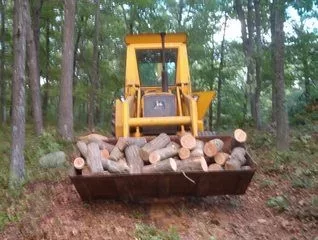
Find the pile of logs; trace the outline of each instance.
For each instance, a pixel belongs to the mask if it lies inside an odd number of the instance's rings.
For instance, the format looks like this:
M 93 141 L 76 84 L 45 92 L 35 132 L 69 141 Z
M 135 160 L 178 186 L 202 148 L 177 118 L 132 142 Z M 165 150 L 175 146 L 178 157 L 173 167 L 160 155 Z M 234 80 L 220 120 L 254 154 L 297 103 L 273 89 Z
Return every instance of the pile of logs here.
M 209 171 L 238 170 L 247 170 L 251 168 L 246 165 L 246 151 L 243 146 L 247 137 L 246 133 L 240 129 L 236 129 L 234 133 L 234 138 L 238 147 L 233 148 L 230 152 L 223 152 L 224 143 L 221 139 L 215 138 L 209 141 L 205 142 L 194 137 L 190 133 L 186 133 L 180 137 L 178 142 L 171 141 L 170 137 L 166 134 L 162 133 L 150 141 L 147 142 L 146 138 L 142 137 L 138 138 L 129 137 L 129 138 L 120 137 L 115 145 L 108 143 L 106 137 L 96 134 L 92 134 L 80 138 L 76 144 L 81 156 L 76 158 L 73 163 L 77 175 L 100 174 L 132 174 L 170 172 Z

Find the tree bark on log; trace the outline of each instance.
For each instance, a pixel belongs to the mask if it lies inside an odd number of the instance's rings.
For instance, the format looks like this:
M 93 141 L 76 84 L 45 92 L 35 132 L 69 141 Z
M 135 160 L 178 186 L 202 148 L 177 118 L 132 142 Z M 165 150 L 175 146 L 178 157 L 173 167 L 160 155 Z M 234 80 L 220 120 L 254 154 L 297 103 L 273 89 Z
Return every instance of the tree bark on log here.
M 107 149 L 109 153 L 113 150 L 115 146 L 111 144 L 104 141 L 97 141 L 97 142 L 99 146 L 100 150 Z
M 237 147 L 233 149 L 231 153 L 230 159 L 233 160 L 239 161 L 242 167 L 246 162 L 246 157 L 245 159 L 246 150 L 244 148 L 240 147 Z
M 221 166 L 224 166 L 227 160 L 229 159 L 230 155 L 226 153 L 222 152 L 218 152 L 214 157 L 215 162 Z
M 230 159 L 226 162 L 225 167 L 226 170 L 237 170 L 241 169 L 241 165 L 242 167 L 246 162 L 246 160 L 245 155 L 246 151 L 244 148 L 240 147 L 237 147 L 233 149 L 231 155 L 230 154 Z
M 110 155 L 109 151 L 106 149 L 102 149 L 104 150 L 100 150 L 101 156 L 102 157 L 106 159 L 108 159 Z
M 124 153 L 121 151 L 120 150 L 116 145 L 111 152 L 109 158 L 109 159 L 114 161 L 118 161 L 122 158 L 124 157 Z
M 178 153 L 178 149 L 176 145 L 174 144 L 168 144 L 168 146 L 164 148 L 156 150 L 150 153 L 149 157 L 149 161 L 152 165 L 153 164 L 162 160 L 167 159 L 171 157 L 173 157 L 177 155 Z
M 93 142 L 91 143 L 89 143 L 87 147 L 87 163 L 90 167 L 91 171 L 94 173 L 103 172 L 104 169 L 103 168 L 101 161 L 101 156 L 99 147 L 97 143 Z
M 162 161 L 158 162 L 157 162 L 153 164 L 148 165 L 143 167 L 142 170 L 143 173 L 152 173 L 169 172 L 176 172 L 177 170 L 177 164 L 174 158 L 169 158 Z
M 253 169 L 249 166 L 243 166 L 242 165 L 241 170 L 250 170 Z
M 216 163 L 212 163 L 214 164 L 210 164 L 208 168 L 208 171 L 223 171 L 224 170 L 222 166 Z
M 190 150 L 187 148 L 181 147 L 178 152 L 178 155 L 181 160 L 182 160 L 186 159 L 190 157 Z
M 205 155 L 209 157 L 213 157 L 220 151 L 221 151 L 224 145 L 223 141 L 219 139 L 213 139 L 205 143 L 204 147 L 204 151 Z
M 96 142 L 103 141 L 107 141 L 108 139 L 107 137 L 99 134 L 93 133 L 91 134 L 89 134 L 85 136 L 80 136 L 78 139 L 87 143 Z
M 204 150 L 203 152 L 204 146 L 204 142 L 200 140 L 196 140 L 196 145 L 194 149 L 192 150 L 190 155 L 193 157 L 199 157 L 204 156 Z
M 102 158 L 101 161 L 102 165 L 104 169 L 109 171 L 111 173 L 116 173 L 120 174 L 123 173 L 127 173 L 129 172 L 129 168 L 125 160 L 123 159 L 118 160 L 120 161 L 115 162 L 111 160 Z
M 226 169 L 224 170 L 239 170 L 241 169 L 241 165 L 239 161 L 230 159 L 231 160 L 228 160 L 225 164 L 224 168 Z
M 126 160 L 130 169 L 129 173 L 130 172 L 132 174 L 138 174 L 142 172 L 142 169 L 144 165 L 144 163 L 140 156 L 140 147 L 139 147 L 136 145 L 131 145 L 125 148 L 125 154 Z
M 191 133 L 188 133 L 184 134 L 184 135 L 180 137 L 180 143 L 182 147 L 187 148 L 191 150 L 195 148 L 196 146 L 196 141 L 195 137 L 190 134 Z
M 119 137 L 118 141 L 120 141 L 124 143 L 124 148 L 120 150 L 123 151 L 126 146 L 132 145 L 136 145 L 141 148 L 142 147 L 147 143 L 147 142 L 146 138 L 142 137 L 137 138 L 133 137 Z
M 82 156 L 86 159 L 87 157 L 87 146 L 85 142 L 83 141 L 78 141 L 76 144 L 76 145 Z
M 182 160 L 177 160 L 177 170 L 181 172 L 196 171 L 208 171 L 208 167 L 204 157 L 196 157 L 194 158 L 190 158 L 180 161 Z
M 158 149 L 160 149 L 166 147 L 170 142 L 170 137 L 165 133 L 161 133 L 161 134 L 149 142 L 147 143 L 141 148 L 140 153 L 142 160 L 147 161 L 149 160 L 149 157 L 150 153 Z

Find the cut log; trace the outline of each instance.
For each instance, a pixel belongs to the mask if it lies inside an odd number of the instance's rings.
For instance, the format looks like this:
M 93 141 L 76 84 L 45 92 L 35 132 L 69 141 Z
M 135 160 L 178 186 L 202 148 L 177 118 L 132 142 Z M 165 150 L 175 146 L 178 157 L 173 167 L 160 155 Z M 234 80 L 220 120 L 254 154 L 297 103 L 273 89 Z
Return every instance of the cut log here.
M 111 152 L 109 158 L 109 159 L 115 161 L 119 161 L 122 157 L 123 159 L 124 155 L 122 151 L 120 150 L 118 146 L 115 146 Z
M 247 139 L 247 134 L 241 129 L 236 129 L 234 132 L 234 138 L 237 142 L 241 143 L 245 143 Z
M 179 158 L 182 160 L 186 159 L 190 157 L 190 150 L 187 148 L 181 147 L 178 152 Z
M 241 170 L 251 170 L 253 169 L 249 166 L 243 166 L 242 165 Z
M 93 133 L 91 134 L 89 134 L 85 136 L 81 136 L 77 138 L 82 141 L 83 141 L 88 144 L 88 143 L 102 141 L 107 141 L 108 139 L 107 137 L 99 134 Z
M 190 155 L 193 157 L 199 157 L 204 156 L 204 152 L 203 150 L 204 146 L 204 142 L 200 140 L 196 140 L 196 145 L 194 149 L 192 150 Z
M 245 154 L 246 154 L 246 150 L 242 147 L 237 147 L 232 150 L 230 158 L 231 160 L 235 160 L 240 162 L 241 166 L 245 165 L 246 161 Z
M 219 139 L 213 139 L 205 143 L 204 147 L 204 151 L 205 155 L 209 157 L 213 157 L 220 151 L 221 151 L 224 145 L 223 141 Z
M 114 145 L 104 141 L 99 141 L 96 143 L 98 143 L 100 150 L 107 149 L 109 153 L 112 151 L 115 146 Z
M 222 166 L 216 163 L 212 163 L 214 164 L 210 164 L 208 168 L 208 171 L 223 171 L 224 170 Z
M 78 141 L 76 144 L 77 147 L 81 154 L 84 158 L 87 158 L 87 146 L 85 142 L 83 141 Z
M 94 173 L 98 173 L 103 171 L 103 167 L 101 161 L 101 156 L 99 147 L 97 143 L 93 142 L 92 142 L 88 144 L 87 149 L 87 163 L 89 166 L 93 174 Z
M 125 148 L 125 155 L 127 163 L 130 168 L 130 173 L 133 174 L 138 174 L 142 172 L 142 170 L 144 163 L 140 156 L 140 147 L 139 147 L 136 145 L 130 145 Z
M 84 168 L 85 164 L 85 160 L 83 158 L 79 157 L 78 157 L 74 159 L 73 164 L 75 171 L 77 175 L 82 175 L 82 169 Z
M 118 141 L 121 142 L 123 147 L 119 146 L 119 148 L 122 152 L 124 149 L 124 148 L 130 145 L 137 145 L 139 147 L 143 147 L 147 142 L 146 138 L 142 137 L 119 137 Z
M 170 142 L 170 137 L 165 133 L 161 133 L 161 134 L 149 142 L 147 143 L 141 148 L 140 153 L 141 157 L 144 161 L 148 161 L 150 153 L 158 149 L 160 149 L 166 147 Z
M 108 159 L 110 155 L 109 151 L 106 149 L 102 149 L 104 150 L 100 150 L 101 156 L 102 157 L 106 159 Z
M 103 168 L 111 173 L 115 173 L 119 174 L 123 173 L 127 173 L 129 172 L 129 168 L 125 160 L 123 159 L 118 160 L 120 161 L 115 162 L 111 160 L 103 158 L 101 160 Z
M 216 163 L 222 166 L 225 165 L 226 161 L 228 160 L 230 155 L 226 153 L 222 152 L 218 152 L 214 157 L 215 163 Z
M 167 159 L 174 156 L 178 155 L 178 148 L 176 144 L 171 143 L 167 145 L 167 147 L 160 149 L 154 151 L 149 154 L 149 162 L 153 164 L 162 160 Z
M 225 163 L 224 169 L 227 170 L 239 170 L 241 169 L 241 165 L 239 161 L 230 159 Z
M 148 165 L 143 167 L 142 172 L 145 173 L 152 173 L 169 172 L 176 172 L 177 170 L 177 164 L 174 158 L 169 158 L 162 161 L 158 162 L 157 162 L 153 164 Z
M 193 149 L 196 147 L 196 140 L 194 136 L 193 136 L 189 133 L 185 133 L 184 135 L 180 137 L 180 143 L 182 147 L 192 150 Z
M 183 172 L 194 171 L 208 171 L 208 167 L 204 157 L 197 157 L 193 158 L 189 158 L 181 161 L 182 160 L 176 160 L 177 164 L 177 171 Z

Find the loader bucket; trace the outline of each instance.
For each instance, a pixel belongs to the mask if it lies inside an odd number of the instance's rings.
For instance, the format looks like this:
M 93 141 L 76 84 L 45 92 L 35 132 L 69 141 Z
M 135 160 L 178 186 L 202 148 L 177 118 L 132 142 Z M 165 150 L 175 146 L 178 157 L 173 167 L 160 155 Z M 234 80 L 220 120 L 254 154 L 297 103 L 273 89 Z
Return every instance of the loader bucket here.
M 248 153 L 246 154 L 247 164 L 252 168 L 248 170 L 239 170 L 231 171 L 227 170 L 214 172 L 188 172 L 184 173 L 180 172 L 166 173 L 139 174 L 101 175 L 88 175 L 90 176 L 76 175 L 73 171 L 70 175 L 71 180 L 80 196 L 83 201 L 89 201 L 99 199 L 113 199 L 136 200 L 146 198 L 164 198 L 178 196 L 191 196 L 200 197 L 220 195 L 239 195 L 244 194 L 256 170 L 256 165 Z M 234 139 L 230 136 L 198 137 L 204 141 L 208 141 L 214 138 L 220 138 L 224 143 L 223 151 L 228 152 L 234 147 Z M 172 135 L 171 139 L 177 142 L 178 138 Z M 113 142 L 117 142 L 114 138 Z

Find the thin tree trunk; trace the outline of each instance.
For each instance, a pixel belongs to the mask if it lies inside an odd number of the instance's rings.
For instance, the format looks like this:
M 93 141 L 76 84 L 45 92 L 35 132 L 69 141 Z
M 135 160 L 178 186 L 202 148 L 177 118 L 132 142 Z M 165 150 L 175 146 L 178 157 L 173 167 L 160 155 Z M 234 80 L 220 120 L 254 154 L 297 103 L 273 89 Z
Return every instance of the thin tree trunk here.
M 26 49 L 26 26 L 25 17 L 27 0 L 14 0 L 14 25 L 13 29 L 14 45 L 14 66 L 12 86 L 12 131 L 11 154 L 10 176 L 9 183 L 10 187 L 13 188 L 20 185 L 23 181 L 25 176 L 25 163 L 24 156 L 25 134 L 25 89 L 24 85 L 25 81 L 25 71 Z
M 225 38 L 227 23 L 228 17 L 226 12 L 225 15 L 225 19 L 224 23 L 223 36 L 221 46 L 220 64 L 218 73 L 218 77 L 217 96 L 218 100 L 217 105 L 217 116 L 216 123 L 216 127 L 218 130 L 220 125 L 221 107 L 221 101 L 222 99 L 221 92 L 223 81 L 224 80 L 223 77 L 224 59 L 225 43 Z
M 276 101 L 276 105 L 277 109 L 276 114 L 277 125 L 276 134 L 276 145 L 279 150 L 285 150 L 289 148 L 289 136 L 288 118 L 286 105 L 285 92 L 284 67 L 284 29 L 283 31 L 284 23 L 284 19 L 285 9 L 284 5 L 285 1 L 281 0 L 274 0 L 272 4 L 273 4 L 274 17 L 275 21 L 274 40 L 274 62 L 275 70 L 274 68 L 275 76 L 275 84 L 277 92 Z
M 257 129 L 261 129 L 261 122 L 260 103 L 261 83 L 262 82 L 261 78 L 262 54 L 261 31 L 261 26 L 260 5 L 260 0 L 254 0 L 255 17 L 256 35 L 256 47 L 255 68 L 256 78 L 255 99 L 254 101 L 255 105 L 255 122 Z
M 272 70 L 272 75 L 271 73 L 272 79 L 272 109 L 271 116 L 272 124 L 273 122 L 276 127 L 276 108 L 277 110 L 276 104 L 277 92 L 275 82 L 275 55 L 274 57 L 275 49 L 275 18 L 274 9 L 274 4 L 271 4 L 270 7 L 270 16 L 271 34 L 271 54 L 272 66 L 271 64 Z
M 0 121 L 3 125 L 6 121 L 6 81 L 4 77 L 5 56 L 5 21 L 6 11 L 5 13 L 6 0 L 0 0 L 0 4 L 1 23 L 0 42 L 1 47 L 0 58 Z
M 311 95 L 310 92 L 310 86 L 309 71 L 309 67 L 308 62 L 305 56 L 304 56 L 302 60 L 303 64 L 303 70 L 305 81 L 305 98 L 306 104 L 310 104 Z M 303 54 L 305 54 L 304 52 Z
M 58 133 L 65 139 L 70 141 L 73 137 L 73 106 L 72 91 L 73 83 L 72 79 L 73 73 L 74 44 L 74 32 L 75 20 L 76 0 L 69 0 L 64 3 L 65 20 L 64 25 L 63 53 L 62 72 L 60 94 L 59 108 L 58 119 Z
M 42 107 L 43 111 L 43 115 L 45 118 L 46 119 L 48 118 L 47 114 L 48 106 L 48 92 L 50 84 L 50 78 L 49 80 L 50 73 L 49 75 L 50 67 L 50 22 L 48 18 L 46 21 L 46 49 L 45 76 L 44 94 L 43 97 L 43 103 Z
M 26 1 L 26 30 L 27 50 L 28 62 L 27 60 L 30 77 L 31 96 L 32 102 L 32 114 L 34 119 L 36 135 L 40 135 L 43 131 L 43 127 L 42 110 L 40 90 L 40 80 L 39 69 L 37 49 L 32 28 L 30 13 L 30 8 L 29 3 L 30 2 Z

